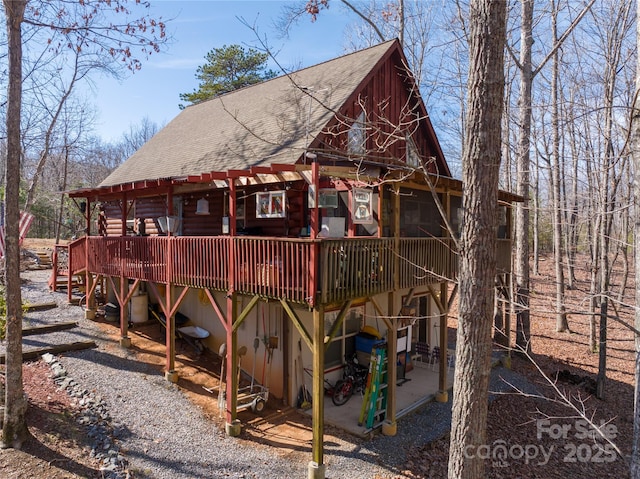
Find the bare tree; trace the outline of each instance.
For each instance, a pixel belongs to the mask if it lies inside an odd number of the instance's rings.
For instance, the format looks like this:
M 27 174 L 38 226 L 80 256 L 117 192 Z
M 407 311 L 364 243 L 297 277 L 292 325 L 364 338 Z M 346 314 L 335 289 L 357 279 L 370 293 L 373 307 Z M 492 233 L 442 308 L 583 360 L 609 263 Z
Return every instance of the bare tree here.
M 504 52 L 506 32 L 506 2 L 498 0 L 476 0 L 469 3 L 469 69 L 465 141 L 463 151 L 463 183 L 466 193 L 463 202 L 463 226 L 461 235 L 459 303 L 459 317 L 456 354 L 457 364 L 455 375 L 448 475 L 449 479 L 462 479 L 484 477 L 484 461 L 476 455 L 469 457 L 468 449 L 485 444 L 490 362 L 492 347 L 491 337 L 493 305 L 493 292 L 496 270 L 497 214 L 496 210 L 501 147 L 501 119 L 503 108 L 504 82 Z
M 138 124 L 132 124 L 129 126 L 129 130 L 123 133 L 120 143 L 125 159 L 132 155 L 136 151 L 145 143 L 158 132 L 159 126 L 148 117 L 144 116 Z
M 515 62 L 520 72 L 520 80 L 518 130 L 518 144 L 516 158 L 516 192 L 524 198 L 524 203 L 516 205 L 516 220 L 515 239 L 516 257 L 514 261 L 516 290 L 516 316 L 517 320 L 516 343 L 521 350 L 529 352 L 531 347 L 529 298 L 530 268 L 529 262 L 530 250 L 529 244 L 530 212 L 529 198 L 530 194 L 530 179 L 531 161 L 530 157 L 532 108 L 532 90 L 534 78 L 538 75 L 568 37 L 591 7 L 595 0 L 591 0 L 569 26 L 560 38 L 557 38 L 557 29 L 554 29 L 554 42 L 550 51 L 534 69 L 532 59 L 534 0 L 521 0 L 520 47 L 520 58 Z M 537 200 L 533 204 L 537 207 Z M 537 255 L 537 242 L 535 251 Z
M 26 0 L 3 0 L 5 11 L 9 58 L 9 69 L 6 124 L 7 142 L 7 155 L 5 171 L 5 257 L 6 319 L 6 360 L 4 412 L 1 446 L 20 449 L 28 434 L 25 418 L 27 403 L 22 386 L 22 318 L 19 246 L 19 181 L 8 181 L 9 178 L 17 178 L 20 170 L 21 156 L 21 130 L 20 123 L 22 92 L 22 35 L 21 28 L 26 6 Z
M 635 259 L 634 263 L 635 273 L 635 298 L 636 306 L 634 316 L 634 325 L 636 330 L 640 330 L 640 310 L 637 306 L 640 302 L 640 250 L 637 239 L 640 238 L 640 191 L 640 178 L 638 174 L 640 168 L 640 62 L 636 62 L 635 83 L 635 91 L 630 119 L 630 150 L 634 168 L 633 194 L 634 200 L 633 218 L 634 246 Z M 634 395 L 633 436 L 630 466 L 630 477 L 634 479 L 640 477 L 640 335 L 635 334 L 635 365 L 634 376 L 635 380 Z M 636 33 L 636 50 L 640 50 L 640 28 Z M 640 24 L 640 2 L 637 2 L 636 23 Z
M 134 53 L 139 52 L 144 56 L 158 50 L 165 35 L 163 23 L 145 16 L 131 20 L 126 0 L 86 0 L 79 3 L 18 0 L 3 0 L 8 42 L 9 67 L 6 124 L 7 132 L 7 156 L 5 174 L 5 272 L 7 306 L 5 404 L 2 447 L 20 448 L 28 433 L 25 421 L 25 414 L 27 406 L 22 387 L 22 319 L 19 258 L 19 181 L 14 180 L 20 176 L 22 150 L 21 146 L 22 76 L 23 61 L 22 50 L 23 43 L 22 26 L 26 23 L 61 35 L 52 37 L 48 47 L 61 51 L 68 47 L 89 50 L 108 56 L 118 65 L 122 64 L 134 70 L 140 68 L 142 61 Z M 128 20 L 121 24 L 105 18 L 107 12 L 126 16 Z
M 141 48 L 145 54 L 160 47 L 158 39 L 164 37 L 164 25 L 156 20 L 147 18 L 133 19 L 126 5 L 128 0 L 114 2 L 116 18 L 125 18 L 125 22 L 118 24 L 111 19 L 109 29 L 118 36 L 119 47 L 115 49 L 109 39 L 110 33 L 104 33 L 101 23 L 105 21 L 104 12 L 106 5 L 110 10 L 109 2 L 98 0 L 67 5 L 60 10 L 56 2 L 43 2 L 32 0 L 27 4 L 25 23 L 31 33 L 28 44 L 46 46 L 38 53 L 31 66 L 31 72 L 39 72 L 28 76 L 33 79 L 47 77 L 47 84 L 34 84 L 35 107 L 40 113 L 42 125 L 42 136 L 37 145 L 39 159 L 28 186 L 24 209 L 29 210 L 33 203 L 37 186 L 52 148 L 61 112 L 65 104 L 71 97 L 78 83 L 89 78 L 93 72 L 100 71 L 120 76 L 121 66 L 113 60 L 127 58 L 123 63 L 132 70 L 140 68 L 140 61 L 131 55 L 133 48 Z M 118 57 L 118 50 L 122 51 L 122 57 Z M 157 32 L 159 38 L 153 38 Z M 139 39 L 139 46 L 134 46 Z

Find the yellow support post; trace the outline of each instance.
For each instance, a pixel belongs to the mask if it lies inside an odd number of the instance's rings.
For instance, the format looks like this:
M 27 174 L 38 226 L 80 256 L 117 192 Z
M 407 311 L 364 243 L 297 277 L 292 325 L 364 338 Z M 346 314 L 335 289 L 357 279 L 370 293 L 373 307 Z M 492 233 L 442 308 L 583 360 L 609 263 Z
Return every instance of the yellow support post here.
M 312 460 L 309 464 L 308 469 L 308 479 L 325 479 L 325 467 L 323 461 L 324 403 L 324 354 L 325 350 L 324 343 L 324 308 L 321 306 L 313 309 L 313 380 L 312 403 Z

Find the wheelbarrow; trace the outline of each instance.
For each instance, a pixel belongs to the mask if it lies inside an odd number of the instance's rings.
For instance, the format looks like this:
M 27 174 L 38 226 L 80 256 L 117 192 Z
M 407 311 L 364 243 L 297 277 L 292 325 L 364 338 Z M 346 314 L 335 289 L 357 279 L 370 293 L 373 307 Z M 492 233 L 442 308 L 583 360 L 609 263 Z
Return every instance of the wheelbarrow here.
M 176 337 L 182 339 L 190 345 L 196 350 L 197 354 L 201 354 L 205 348 L 205 347 L 201 340 L 209 337 L 210 333 L 206 330 L 200 327 L 192 325 L 186 325 L 190 320 L 187 316 L 177 311 L 175 315 L 176 329 Z M 166 329 L 166 317 L 164 312 L 160 311 L 153 305 L 149 303 L 148 308 L 150 316 L 154 318 Z
M 176 329 L 178 337 L 180 337 L 196 349 L 197 353 L 200 354 L 204 351 L 205 347 L 201 340 L 208 338 L 210 334 L 210 332 L 198 326 L 189 325 L 189 326 L 180 327 Z

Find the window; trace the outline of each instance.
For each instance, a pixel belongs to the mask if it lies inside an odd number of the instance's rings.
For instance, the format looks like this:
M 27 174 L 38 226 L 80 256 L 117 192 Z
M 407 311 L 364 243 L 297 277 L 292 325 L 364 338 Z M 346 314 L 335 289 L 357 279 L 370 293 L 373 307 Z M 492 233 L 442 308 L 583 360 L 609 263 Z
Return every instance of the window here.
M 417 168 L 421 166 L 420 156 L 419 156 L 417 148 L 412 138 L 407 135 L 405 139 L 406 139 L 406 160 L 407 165 Z
M 360 331 L 364 316 L 364 306 L 359 306 L 349 310 L 346 315 L 339 331 L 330 344 L 325 354 L 325 368 L 337 366 L 343 363 L 345 356 L 349 357 L 355 353 L 355 336 Z M 331 311 L 325 313 L 325 334 L 328 334 L 340 311 Z
M 365 112 L 361 112 L 351 126 L 348 132 L 348 152 L 355 154 L 365 154 L 366 136 Z
M 284 218 L 286 205 L 285 200 L 285 190 L 281 191 L 277 191 L 260 193 L 257 194 L 256 205 L 256 218 Z

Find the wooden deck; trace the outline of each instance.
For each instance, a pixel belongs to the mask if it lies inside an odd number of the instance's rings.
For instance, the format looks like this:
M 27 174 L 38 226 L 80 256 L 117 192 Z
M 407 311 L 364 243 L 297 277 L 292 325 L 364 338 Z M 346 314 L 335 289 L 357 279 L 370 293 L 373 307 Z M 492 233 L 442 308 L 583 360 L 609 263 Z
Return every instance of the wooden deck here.
M 447 238 L 378 238 L 302 239 L 241 236 L 189 237 L 90 236 L 81 238 L 69 244 L 64 274 L 75 274 L 86 270 L 94 274 L 223 291 L 235 291 L 242 294 L 257 295 L 304 304 L 328 304 L 404 288 L 418 287 L 444 281 L 454 281 L 457 276 L 458 263 L 454 240 Z M 506 271 L 510 270 L 511 240 L 498 240 L 498 268 Z M 64 250 L 68 246 L 57 246 Z

